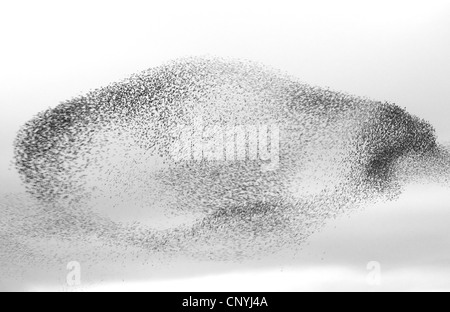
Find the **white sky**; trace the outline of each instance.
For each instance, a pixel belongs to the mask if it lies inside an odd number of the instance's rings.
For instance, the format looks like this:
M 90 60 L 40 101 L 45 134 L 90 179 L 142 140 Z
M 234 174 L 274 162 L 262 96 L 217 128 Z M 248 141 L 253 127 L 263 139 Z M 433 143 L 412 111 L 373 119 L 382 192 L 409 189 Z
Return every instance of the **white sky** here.
M 133 73 L 178 57 L 207 54 L 255 60 L 285 70 L 306 82 L 376 99 L 391 101 L 428 120 L 437 128 L 440 141 L 450 141 L 449 103 L 450 95 L 450 1 L 441 0 L 421 1 L 414 0 L 342 1 L 153 1 L 39 1 L 1 0 L 0 8 L 0 166 L 2 190 L 13 190 L 18 184 L 18 179 L 8 170 L 12 142 L 19 127 L 36 113 L 59 102 L 128 76 Z M 332 257 L 329 266 L 334 268 L 339 263 L 338 275 L 354 269 L 354 263 L 344 255 L 352 254 L 350 250 Z M 365 242 L 353 237 L 365 237 L 377 241 L 377 234 L 360 225 L 358 235 L 345 236 L 346 230 L 338 231 L 346 238 L 348 248 Z M 350 223 L 368 225 L 368 220 L 398 220 L 389 216 L 389 209 L 381 210 L 370 215 L 367 211 L 365 222 L 355 220 Z M 415 205 L 416 210 L 426 209 L 431 215 L 426 224 L 433 225 L 443 208 L 435 202 L 427 207 Z M 418 235 L 427 229 L 412 221 L 405 230 Z M 396 225 L 391 225 L 391 237 L 399 237 L 398 245 L 405 236 L 395 236 Z M 339 234 L 326 231 L 322 243 Z M 439 245 L 435 250 L 438 259 L 447 257 L 438 252 L 445 247 Z M 413 263 L 409 272 L 416 270 L 419 264 Z M 334 250 L 325 244 L 323 249 Z

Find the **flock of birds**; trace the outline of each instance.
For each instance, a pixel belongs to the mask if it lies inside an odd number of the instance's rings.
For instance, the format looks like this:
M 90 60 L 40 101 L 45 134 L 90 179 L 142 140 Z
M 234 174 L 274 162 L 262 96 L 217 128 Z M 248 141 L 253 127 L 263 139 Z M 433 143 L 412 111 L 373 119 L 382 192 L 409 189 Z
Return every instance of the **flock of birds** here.
M 127 79 L 70 100 L 39 114 L 21 129 L 15 143 L 15 163 L 28 195 L 5 198 L 1 203 L 0 261 L 5 262 L 50 261 L 67 257 L 68 251 L 79 257 L 81 253 L 95 262 L 101 257 L 123 259 L 126 249 L 131 248 L 135 257 L 156 253 L 168 259 L 181 255 L 198 259 L 229 260 L 260 257 L 300 245 L 329 219 L 348 213 L 370 201 L 393 199 L 400 193 L 404 184 L 417 179 L 447 181 L 449 169 L 449 151 L 437 143 L 433 126 L 394 105 L 307 85 L 290 76 L 251 62 L 206 58 L 187 58 L 139 73 Z M 269 148 L 278 152 L 279 166 L 274 170 L 263 170 L 266 160 L 260 158 L 198 159 L 194 155 L 176 160 L 171 153 L 182 135 L 198 118 L 202 119 L 201 129 L 228 129 L 234 139 L 233 129 L 277 126 L 277 141 L 260 133 L 259 140 L 267 139 Z M 219 153 L 227 153 L 222 139 L 208 143 Z M 243 154 L 250 155 L 250 144 L 239 145 Z

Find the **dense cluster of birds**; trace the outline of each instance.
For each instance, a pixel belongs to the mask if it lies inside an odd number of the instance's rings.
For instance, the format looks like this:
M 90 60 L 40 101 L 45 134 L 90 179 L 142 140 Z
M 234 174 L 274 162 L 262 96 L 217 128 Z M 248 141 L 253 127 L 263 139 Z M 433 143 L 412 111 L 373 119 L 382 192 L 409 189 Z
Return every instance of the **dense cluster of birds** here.
M 205 259 L 235 259 L 262 255 L 300 244 L 328 220 L 370 200 L 393 198 L 401 191 L 402 174 L 419 167 L 420 159 L 445 164 L 444 150 L 438 146 L 432 126 L 395 105 L 307 85 L 290 76 L 251 62 L 206 58 L 187 58 L 139 73 L 127 79 L 65 102 L 38 115 L 21 129 L 15 143 L 15 163 L 35 208 L 26 227 L 10 232 L 20 238 L 55 239 L 88 244 L 88 237 L 103 245 L 138 248 L 141 255 L 147 251 L 164 254 L 182 254 Z M 275 125 L 279 128 L 279 167 L 275 170 L 262 170 L 264 160 L 198 161 L 194 159 L 174 160 L 171 153 L 181 135 L 180 126 L 191 126 L 199 116 L 204 121 L 203 128 Z M 406 158 L 412 161 L 400 171 L 398 164 Z M 91 252 L 104 253 L 101 248 Z M 222 148 L 218 141 L 216 148 Z

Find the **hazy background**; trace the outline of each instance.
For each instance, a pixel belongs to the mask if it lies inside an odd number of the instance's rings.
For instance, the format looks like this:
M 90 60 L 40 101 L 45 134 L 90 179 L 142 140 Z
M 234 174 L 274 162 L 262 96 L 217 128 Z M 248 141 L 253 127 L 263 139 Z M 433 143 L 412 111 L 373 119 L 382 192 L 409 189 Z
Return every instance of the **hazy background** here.
M 436 127 L 440 141 L 450 141 L 449 105 L 450 91 L 450 1 L 421 1 L 407 0 L 391 1 L 172 1 L 2 1 L 0 5 L 0 181 L 2 193 L 20 190 L 19 180 L 11 168 L 12 142 L 19 127 L 37 113 L 62 101 L 126 77 L 133 73 L 179 57 L 205 54 L 250 59 L 287 71 L 305 82 L 372 98 L 393 102 L 430 121 Z M 195 279 L 133 285 L 147 289 L 201 290 L 207 284 L 206 290 L 256 290 L 355 289 L 374 289 L 365 282 L 367 262 L 379 261 L 383 268 L 383 289 L 450 289 L 450 242 L 448 228 L 450 202 L 447 189 L 423 188 L 412 188 L 399 202 L 380 207 L 374 206 L 352 217 L 331 222 L 327 229 L 313 237 L 304 253 L 302 265 L 295 267 Z M 234 282 L 237 278 L 242 280 L 237 287 Z M 115 290 L 125 285 L 111 285 Z

